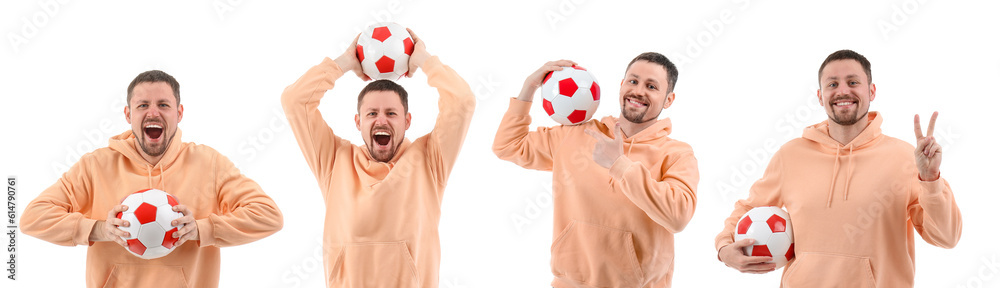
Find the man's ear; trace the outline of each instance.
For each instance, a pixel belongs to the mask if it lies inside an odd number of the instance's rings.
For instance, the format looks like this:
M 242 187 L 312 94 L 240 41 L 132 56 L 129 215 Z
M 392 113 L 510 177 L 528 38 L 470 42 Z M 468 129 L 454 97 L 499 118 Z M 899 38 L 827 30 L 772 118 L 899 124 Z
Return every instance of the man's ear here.
M 126 120 L 128 124 L 131 124 L 130 109 L 128 106 L 125 106 L 124 109 L 124 113 Z
M 411 120 L 411 113 L 407 112 L 405 118 L 405 126 L 404 130 L 408 130 L 409 126 L 410 128 Z
M 817 89 L 817 94 L 816 92 L 818 102 L 821 106 L 825 106 L 825 103 L 823 103 L 822 96 L 822 89 Z
M 673 92 L 669 92 L 671 93 L 668 93 L 665 99 L 662 109 L 666 109 L 670 107 L 675 98 L 675 93 Z
M 181 122 L 181 121 L 183 117 L 184 107 L 182 104 L 178 106 L 178 123 Z
M 354 118 L 356 125 L 357 129 L 360 131 L 361 131 L 360 120 L 360 115 L 358 114 L 356 114 Z
M 874 100 L 876 95 L 876 87 L 874 83 L 873 83 L 871 84 L 870 85 L 870 98 L 869 100 L 870 102 Z

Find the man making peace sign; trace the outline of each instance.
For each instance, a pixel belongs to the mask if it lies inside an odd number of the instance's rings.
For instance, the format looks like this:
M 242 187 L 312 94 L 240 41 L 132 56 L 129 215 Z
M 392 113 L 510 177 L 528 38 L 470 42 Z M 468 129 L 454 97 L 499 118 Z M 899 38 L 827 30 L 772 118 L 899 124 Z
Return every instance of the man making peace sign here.
M 761 178 L 751 187 L 749 198 L 738 201 L 722 232 L 715 239 L 718 256 L 726 265 L 745 273 L 766 273 L 776 269 L 775 264 L 766 263 L 772 257 L 748 257 L 741 253 L 741 248 L 754 244 L 752 238 L 734 242 L 733 231 L 739 217 L 752 208 L 762 206 L 780 206 L 787 210 L 795 227 L 794 259 L 785 269 L 781 281 L 782 287 L 913 287 L 915 268 L 914 229 L 927 243 L 948 249 L 957 245 L 962 229 L 961 216 L 948 183 L 940 176 L 941 148 L 932 135 L 937 113 L 932 114 L 926 137 L 922 133 L 918 115 L 913 118 L 917 147 L 881 133 L 882 114 L 868 111 L 876 90 L 872 80 L 870 62 L 863 56 L 851 50 L 841 50 L 829 55 L 819 69 L 818 99 L 830 119 L 806 128 L 803 137 L 789 141 L 776 152 Z

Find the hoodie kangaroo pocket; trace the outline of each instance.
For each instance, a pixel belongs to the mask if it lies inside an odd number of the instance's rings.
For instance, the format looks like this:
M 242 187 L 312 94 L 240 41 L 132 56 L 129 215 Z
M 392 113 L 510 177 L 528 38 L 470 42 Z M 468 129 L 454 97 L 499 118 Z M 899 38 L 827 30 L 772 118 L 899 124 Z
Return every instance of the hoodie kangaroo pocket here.
M 783 276 L 782 287 L 789 288 L 808 287 L 812 288 L 833 287 L 857 287 L 862 288 L 867 287 L 876 288 L 870 261 L 868 257 L 824 253 L 806 252 L 796 252 L 796 258 L 790 265 Z
M 332 270 L 331 287 L 418 287 L 415 264 L 404 242 L 363 242 L 344 244 L 334 263 Z
M 115 264 L 112 269 L 103 287 L 107 288 L 114 287 L 162 287 L 167 288 L 184 287 L 188 287 L 186 277 L 181 266 L 151 265 L 123 264 Z
M 552 271 L 555 276 L 591 286 L 600 287 L 636 287 L 640 285 L 642 274 L 633 244 L 632 233 L 623 230 L 605 227 L 581 222 L 573 221 L 560 235 L 552 247 Z

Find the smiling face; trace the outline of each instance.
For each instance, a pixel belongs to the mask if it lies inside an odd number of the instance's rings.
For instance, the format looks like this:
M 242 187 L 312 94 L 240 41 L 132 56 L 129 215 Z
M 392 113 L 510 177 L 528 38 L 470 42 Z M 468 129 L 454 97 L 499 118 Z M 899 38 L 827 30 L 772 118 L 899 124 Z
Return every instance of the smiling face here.
M 674 98 L 674 93 L 670 91 L 667 69 L 658 64 L 644 60 L 640 60 L 633 63 L 627 70 L 620 89 L 621 117 L 633 123 L 644 123 L 656 120 L 662 111 L 670 106 Z
M 869 83 L 868 76 L 860 63 L 852 59 L 829 61 L 820 73 L 820 82 L 821 86 L 817 93 L 820 102 L 824 107 L 831 121 L 842 126 L 851 126 L 866 118 L 870 106 L 870 102 L 874 100 L 875 94 L 875 88 L 874 84 Z
M 167 148 L 176 133 L 178 124 L 181 120 L 183 115 L 183 106 L 178 104 L 171 86 L 165 82 L 143 82 L 136 84 L 132 92 L 132 96 L 125 110 L 126 121 L 131 124 L 132 131 L 140 148 L 140 154 L 151 164 L 158 162 Z
M 371 155 L 378 162 L 388 162 L 393 158 L 398 150 L 404 138 L 405 132 L 410 124 L 411 115 L 405 109 L 398 94 L 392 91 L 371 91 L 364 95 L 359 106 L 359 113 L 355 117 L 356 124 Z

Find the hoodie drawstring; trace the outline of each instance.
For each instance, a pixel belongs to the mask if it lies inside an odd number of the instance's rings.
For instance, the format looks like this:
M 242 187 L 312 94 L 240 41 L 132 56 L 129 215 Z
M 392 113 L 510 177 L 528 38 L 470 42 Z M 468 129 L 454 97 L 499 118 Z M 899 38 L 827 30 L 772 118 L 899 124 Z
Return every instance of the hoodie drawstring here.
M 147 188 L 154 188 L 152 185 L 152 168 L 154 168 L 150 165 L 149 164 L 145 165 L 147 166 Z
M 827 207 L 832 207 L 832 201 L 834 190 L 834 188 L 838 175 L 840 163 L 839 159 L 841 150 L 838 146 L 836 153 L 833 169 L 831 182 L 829 190 L 828 200 Z M 847 176 L 846 182 L 844 186 L 844 200 L 847 200 L 850 183 L 853 175 L 853 151 L 854 145 L 852 144 L 847 147 L 849 151 L 848 157 L 849 161 L 847 165 Z
M 849 153 L 848 157 L 849 161 L 847 169 L 847 177 L 846 182 L 844 188 L 844 198 L 845 202 L 847 200 L 850 183 L 853 175 L 853 150 L 854 146 L 853 144 L 849 146 Z
M 633 146 L 634 146 L 634 140 L 635 140 L 634 138 L 630 140 L 629 144 L 629 148 L 626 154 L 627 157 L 630 156 L 631 151 Z
M 828 200 L 827 207 L 831 207 L 834 188 L 838 174 L 840 161 L 839 162 L 840 152 L 840 148 L 836 148 L 836 154 L 832 174 L 831 182 L 829 190 Z
M 162 165 L 158 165 L 160 172 L 160 178 L 158 183 L 158 187 L 153 187 L 152 182 L 152 170 L 153 166 L 148 164 L 147 165 L 147 182 L 148 188 L 154 188 L 162 190 L 165 190 L 165 187 L 163 187 L 164 177 L 164 172 L 163 167 Z

